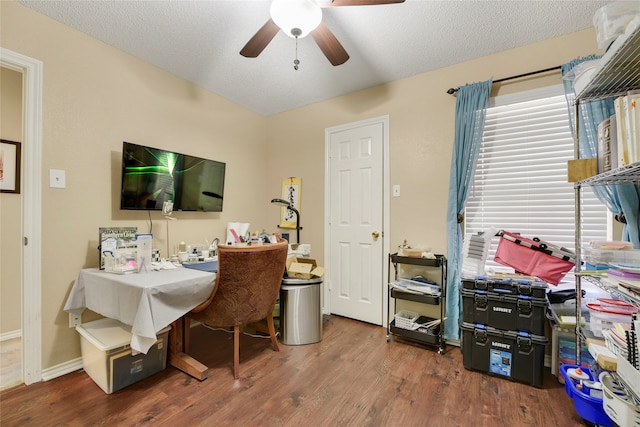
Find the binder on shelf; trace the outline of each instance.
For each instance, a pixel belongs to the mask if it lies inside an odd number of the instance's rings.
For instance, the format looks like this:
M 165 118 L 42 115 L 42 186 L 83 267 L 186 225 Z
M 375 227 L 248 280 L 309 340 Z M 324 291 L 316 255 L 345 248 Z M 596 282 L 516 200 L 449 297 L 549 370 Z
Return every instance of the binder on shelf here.
M 639 355 L 640 349 L 638 339 L 638 328 L 640 325 L 639 314 L 634 314 L 630 329 L 625 331 L 626 338 L 627 352 L 627 360 L 636 370 L 640 370 L 640 364 Z
M 626 336 L 627 348 L 627 360 L 636 368 L 634 369 L 640 370 L 640 367 L 638 363 L 638 355 L 637 338 L 636 331 L 632 330 L 625 331 Z
M 610 148 L 611 152 L 610 156 L 611 164 L 611 170 L 614 170 L 620 167 L 619 163 L 618 144 L 617 122 L 617 118 L 614 113 L 610 118 Z
M 621 167 L 640 161 L 640 90 L 627 91 L 627 93 L 614 99 L 616 133 L 615 138 L 617 142 L 618 158 L 618 166 Z
M 624 106 L 624 97 L 617 97 L 614 101 L 614 107 L 617 120 L 616 119 L 617 129 L 617 141 L 618 163 L 619 167 L 625 166 L 629 164 L 629 154 L 626 116 Z
M 598 124 L 597 133 L 597 155 L 598 165 L 597 172 L 602 173 L 607 172 L 612 169 L 611 164 L 611 118 L 608 118 Z
M 631 91 L 627 94 L 628 118 L 629 143 L 632 148 L 631 150 L 632 154 L 630 157 L 630 162 L 633 163 L 640 160 L 640 91 Z

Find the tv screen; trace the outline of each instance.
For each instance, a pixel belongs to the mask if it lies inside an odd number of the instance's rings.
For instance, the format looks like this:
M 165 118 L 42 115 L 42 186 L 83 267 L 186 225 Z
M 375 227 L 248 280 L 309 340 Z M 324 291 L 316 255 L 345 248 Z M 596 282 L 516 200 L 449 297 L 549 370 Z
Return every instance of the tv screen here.
M 135 144 L 123 141 L 122 165 L 121 210 L 162 210 L 165 201 L 173 201 L 173 210 L 184 211 L 221 212 L 223 206 L 225 163 Z

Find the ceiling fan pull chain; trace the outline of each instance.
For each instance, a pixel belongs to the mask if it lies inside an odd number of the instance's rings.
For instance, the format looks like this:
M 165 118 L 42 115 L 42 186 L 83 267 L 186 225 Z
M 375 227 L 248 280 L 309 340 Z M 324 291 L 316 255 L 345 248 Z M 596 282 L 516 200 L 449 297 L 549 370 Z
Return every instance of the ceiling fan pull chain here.
M 298 38 L 296 35 L 295 40 L 295 58 L 293 62 L 294 62 L 294 70 L 296 70 L 296 72 L 299 68 L 299 64 L 300 62 L 298 58 Z

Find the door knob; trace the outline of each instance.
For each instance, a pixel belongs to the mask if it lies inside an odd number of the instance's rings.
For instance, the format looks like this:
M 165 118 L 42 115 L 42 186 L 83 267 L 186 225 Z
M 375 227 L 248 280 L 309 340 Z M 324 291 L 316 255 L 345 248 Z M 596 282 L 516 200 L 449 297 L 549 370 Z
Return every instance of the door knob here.
M 371 234 L 374 239 L 378 239 L 380 237 L 380 233 L 376 231 L 372 232 Z

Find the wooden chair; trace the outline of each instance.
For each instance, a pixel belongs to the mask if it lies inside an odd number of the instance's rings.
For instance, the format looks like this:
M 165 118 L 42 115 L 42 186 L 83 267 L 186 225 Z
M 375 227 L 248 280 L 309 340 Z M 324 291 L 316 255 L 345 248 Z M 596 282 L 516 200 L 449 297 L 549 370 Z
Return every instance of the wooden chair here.
M 287 240 L 279 243 L 259 246 L 241 247 L 222 245 L 218 246 L 218 270 L 215 287 L 209 299 L 195 308 L 185 316 L 185 352 L 189 351 L 189 321 L 192 319 L 213 327 L 233 327 L 234 335 L 234 378 L 239 379 L 239 341 L 241 328 L 248 324 L 266 319 L 269 333 L 274 351 L 279 351 L 272 314 L 277 300 L 285 268 L 288 250 Z

